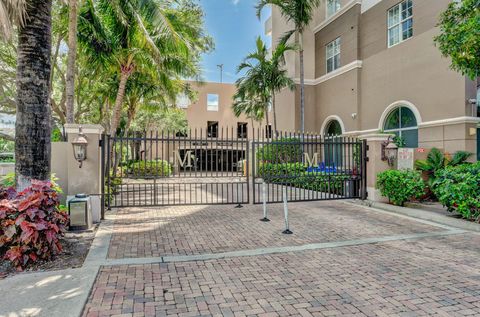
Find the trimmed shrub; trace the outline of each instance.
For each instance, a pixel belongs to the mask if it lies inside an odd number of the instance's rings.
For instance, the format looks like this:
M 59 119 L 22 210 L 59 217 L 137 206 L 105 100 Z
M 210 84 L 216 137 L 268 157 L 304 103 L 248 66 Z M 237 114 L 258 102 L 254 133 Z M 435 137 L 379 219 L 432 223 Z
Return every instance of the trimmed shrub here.
M 152 177 L 157 176 L 170 176 L 172 173 L 172 168 L 170 164 L 166 161 L 162 160 L 152 160 L 148 161 L 139 161 L 132 163 L 130 169 L 130 173 L 134 176 Z
M 313 173 L 309 173 L 302 176 L 292 178 L 294 186 L 300 188 L 339 195 L 344 195 L 345 191 L 346 181 L 352 178 L 346 175 L 336 174 L 330 174 L 322 172 L 315 172 Z
M 465 219 L 479 221 L 480 217 L 480 162 L 473 164 L 468 164 L 452 167 L 448 167 L 436 173 L 436 178 L 432 185 L 434 193 L 442 204 L 451 212 L 455 211 L 462 215 Z
M 260 163 L 257 172 L 258 176 L 262 177 L 266 182 L 282 182 L 282 180 L 286 178 L 290 178 L 294 176 L 299 176 L 304 174 L 306 170 L 305 164 L 301 163 L 284 163 L 280 164 L 268 163 Z
M 21 192 L 17 192 L 12 187 L 8 189 L 3 188 L 1 193 L 0 210 L 0 254 L 3 254 L 4 259 L 11 261 L 17 270 L 21 270 L 31 264 L 41 260 L 48 260 L 62 251 L 62 247 L 59 241 L 59 237 L 63 234 L 68 221 L 68 215 L 64 212 L 60 211 L 57 193 L 53 190 L 50 182 L 32 181 L 32 185 Z
M 399 206 L 403 206 L 405 202 L 422 197 L 424 195 L 425 185 L 420 172 L 411 170 L 388 170 L 378 174 L 376 186 L 380 191 L 382 195 L 388 198 L 391 203 Z
M 262 177 L 267 183 L 282 184 L 299 188 L 336 194 L 340 195 L 344 194 L 346 180 L 351 179 L 351 176 L 346 175 L 321 172 L 308 172 L 305 164 L 301 163 L 285 163 L 281 164 L 265 163 L 261 163 L 258 168 L 258 176 Z
M 299 139 L 295 138 L 282 138 L 276 141 L 273 141 L 269 144 L 265 145 L 257 150 L 256 156 L 258 161 L 262 162 L 279 163 L 293 163 L 298 162 L 302 160 L 302 146 Z

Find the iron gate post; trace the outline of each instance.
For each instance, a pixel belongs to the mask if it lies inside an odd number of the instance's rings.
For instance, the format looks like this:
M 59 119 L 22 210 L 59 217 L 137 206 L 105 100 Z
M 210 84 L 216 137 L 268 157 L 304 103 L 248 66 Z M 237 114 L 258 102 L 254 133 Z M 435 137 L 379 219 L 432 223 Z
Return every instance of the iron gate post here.
M 106 148 L 107 154 L 107 162 L 106 166 L 107 180 L 107 210 L 111 210 L 111 196 L 112 192 L 111 185 L 111 171 L 110 173 L 111 163 L 110 136 L 108 133 L 106 136 L 107 144 Z
M 368 147 L 367 140 L 365 139 L 363 140 L 362 141 L 362 156 L 361 161 L 362 159 L 361 166 L 362 164 L 361 171 L 361 179 L 362 187 L 361 198 L 362 200 L 366 200 L 368 195 L 367 190 L 367 171 L 368 151 Z
M 106 162 L 105 157 L 105 144 L 106 136 L 104 132 L 101 137 L 100 143 L 101 151 L 101 220 L 105 220 L 105 171 L 106 167 L 105 162 Z

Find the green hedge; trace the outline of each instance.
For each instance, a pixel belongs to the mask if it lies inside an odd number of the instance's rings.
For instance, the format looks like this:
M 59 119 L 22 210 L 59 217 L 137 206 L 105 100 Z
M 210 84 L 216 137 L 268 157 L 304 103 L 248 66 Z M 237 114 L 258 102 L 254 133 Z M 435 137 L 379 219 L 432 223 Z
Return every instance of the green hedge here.
M 302 163 L 285 163 L 281 164 L 265 163 L 260 163 L 257 171 L 257 175 L 263 178 L 267 183 L 282 184 L 299 188 L 336 194 L 343 195 L 345 191 L 346 181 L 352 178 L 348 175 L 327 173 L 323 172 L 307 172 L 307 166 Z
M 381 194 L 389 199 L 393 204 L 401 206 L 406 202 L 412 199 L 417 199 L 424 195 L 425 191 L 425 185 L 420 172 L 411 170 L 388 170 L 378 174 L 376 186 L 380 190 Z
M 262 162 L 279 163 L 291 163 L 298 162 L 302 160 L 302 146 L 298 138 L 282 138 L 277 141 L 274 141 L 269 144 L 265 145 L 257 150 L 256 156 L 258 161 Z
M 473 164 L 468 164 L 452 167 L 448 167 L 435 173 L 436 178 L 433 182 L 432 188 L 434 193 L 441 203 L 448 208 L 449 211 L 455 211 L 462 215 L 464 218 L 478 221 L 480 218 L 480 162 Z
M 286 177 L 291 177 L 295 175 L 303 175 L 306 170 L 306 166 L 302 163 L 284 163 L 280 164 L 268 163 L 259 163 L 259 166 L 257 170 L 257 175 L 261 177 L 266 181 L 271 182 L 281 182 Z
M 130 173 L 134 176 L 143 176 L 147 177 L 160 176 L 170 176 L 172 173 L 172 168 L 170 164 L 166 161 L 162 160 L 150 160 L 148 161 L 138 161 L 131 164 L 130 169 Z

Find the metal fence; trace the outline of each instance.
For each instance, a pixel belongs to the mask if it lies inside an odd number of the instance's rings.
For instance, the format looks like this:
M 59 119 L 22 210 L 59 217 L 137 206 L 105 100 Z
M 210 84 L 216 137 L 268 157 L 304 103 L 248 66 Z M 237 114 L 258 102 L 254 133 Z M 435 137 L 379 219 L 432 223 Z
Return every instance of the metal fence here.
M 266 200 L 267 203 L 277 203 L 283 201 L 283 192 L 286 187 L 287 199 L 290 202 L 360 198 L 366 199 L 366 143 L 355 138 L 336 136 L 322 136 L 310 134 L 288 133 L 280 132 L 268 139 L 263 135 L 253 141 L 252 151 L 255 156 L 253 160 L 253 201 L 256 205 Z
M 264 198 L 268 204 L 282 201 L 282 191 L 286 189 L 288 202 L 324 200 L 356 198 L 366 198 L 366 143 L 350 137 L 328 136 L 324 137 L 316 135 L 278 132 L 274 135 L 269 131 L 251 130 L 248 136 L 246 131 L 230 128 L 210 128 L 192 130 L 185 133 L 155 132 L 131 134 L 127 136 L 104 137 L 105 169 L 104 176 L 104 192 L 106 207 L 115 207 L 179 205 L 194 205 L 249 204 L 251 196 L 254 203 L 262 203 Z
M 152 132 L 121 137 L 107 137 L 106 148 L 108 149 L 106 162 L 109 171 L 106 175 L 106 201 L 108 207 L 183 205 L 248 204 L 249 180 L 246 161 L 248 154 L 248 142 L 246 138 L 237 138 L 236 130 L 230 129 L 218 129 L 214 135 L 210 129 L 191 130 L 186 133 Z

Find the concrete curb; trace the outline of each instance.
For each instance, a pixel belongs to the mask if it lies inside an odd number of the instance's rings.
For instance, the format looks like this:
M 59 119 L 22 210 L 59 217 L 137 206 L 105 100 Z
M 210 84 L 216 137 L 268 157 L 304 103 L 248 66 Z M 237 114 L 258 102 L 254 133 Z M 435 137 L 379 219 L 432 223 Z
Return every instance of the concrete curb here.
M 416 209 L 407 207 L 401 207 L 393 205 L 378 202 L 368 201 L 369 200 L 363 201 L 356 200 L 354 201 L 348 201 L 348 203 L 353 204 L 360 205 L 375 210 L 375 209 L 401 215 L 407 216 L 416 219 L 433 222 L 434 223 L 451 227 L 458 228 L 464 230 L 476 232 L 480 232 L 480 224 L 469 222 L 465 220 L 448 217 L 431 211 L 423 210 Z

